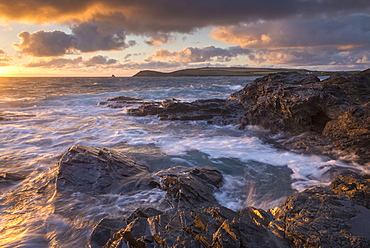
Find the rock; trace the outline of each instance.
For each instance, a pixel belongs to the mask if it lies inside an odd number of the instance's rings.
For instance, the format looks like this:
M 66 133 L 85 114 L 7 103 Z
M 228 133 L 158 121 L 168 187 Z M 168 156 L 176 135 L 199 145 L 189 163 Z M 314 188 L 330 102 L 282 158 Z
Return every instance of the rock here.
M 90 241 L 89 243 L 91 248 L 99 248 L 103 247 L 114 234 L 118 231 L 127 226 L 125 219 L 112 219 L 106 218 L 102 220 L 95 226 L 95 227 L 90 237 Z
M 190 168 L 178 166 L 156 173 L 156 176 L 160 177 L 160 187 L 167 192 L 165 198 L 165 202 L 172 208 L 188 208 L 195 209 L 202 206 L 217 206 L 219 205 L 214 196 L 214 189 L 219 188 L 222 184 L 222 174 L 218 171 L 212 168 L 207 167 L 197 168 Z
M 157 115 L 162 120 L 205 120 L 209 123 L 225 124 L 236 123 L 243 112 L 243 106 L 236 101 L 219 99 L 214 99 L 198 100 L 191 102 L 185 102 L 174 99 L 168 99 L 160 103 L 153 102 L 151 103 L 145 103 L 140 106 L 141 107 L 129 109 L 128 115 L 136 116 Z
M 275 132 L 288 132 L 292 135 L 299 135 L 305 133 L 311 133 L 306 140 L 301 136 L 297 142 L 290 140 L 288 148 L 299 148 L 301 140 L 310 148 L 302 148 L 313 151 L 312 147 L 318 147 L 318 151 L 327 149 L 330 156 L 334 148 L 359 157 L 356 161 L 363 164 L 370 161 L 368 145 L 370 141 L 369 115 L 370 97 L 370 73 L 363 73 L 348 75 L 335 75 L 321 82 L 316 76 L 294 73 L 278 73 L 259 78 L 247 85 L 241 90 L 231 95 L 229 99 L 236 99 L 244 105 L 245 113 L 241 121 L 241 126 L 252 125 L 257 125 Z
M 332 190 L 328 187 L 324 188 L 314 188 L 288 197 L 283 205 L 273 210 L 275 219 L 268 225 L 275 234 L 282 239 L 286 238 L 295 247 L 370 247 L 370 209 L 362 206 L 368 204 L 369 194 L 369 180 L 358 176 L 339 176 L 333 182 L 331 186 Z
M 24 174 L 20 173 L 3 172 L 0 172 L 0 180 L 2 181 L 6 180 L 5 181 L 11 180 L 9 181 L 20 181 L 25 179 L 27 177 Z
M 62 157 L 59 162 L 59 170 L 56 185 L 58 192 L 65 191 L 78 191 L 90 194 L 102 194 L 126 192 L 132 191 L 135 189 L 141 189 L 148 188 L 148 182 L 143 179 L 143 175 L 147 175 L 149 172 L 145 166 L 140 164 L 124 155 L 119 153 L 112 149 L 106 148 L 99 149 L 94 147 L 79 145 L 75 145 L 70 148 Z
M 335 178 L 332 182 L 330 186 L 333 192 L 339 195 L 345 195 L 351 199 L 355 203 L 370 209 L 370 175 L 362 176 L 355 174 L 349 175 L 340 175 Z
M 196 211 L 196 209 L 206 206 L 219 206 L 214 196 L 214 190 L 222 185 L 222 176 L 220 172 L 212 168 L 205 167 L 197 168 L 191 168 L 178 166 L 156 173 L 152 180 L 157 180 L 160 188 L 167 192 L 161 208 L 171 208 L 166 212 L 151 208 L 138 209 L 122 221 L 122 218 L 114 219 L 104 219 L 95 227 L 90 239 L 90 246 L 97 247 L 106 241 L 110 244 L 105 247 L 117 247 L 123 243 L 128 244 L 134 247 L 144 247 L 146 243 L 161 242 L 162 238 L 167 243 L 177 243 L 176 238 L 183 238 L 180 234 L 182 229 L 179 229 L 179 234 L 175 237 L 172 229 L 168 230 L 169 233 L 162 237 L 159 234 L 153 235 L 148 231 L 149 226 L 148 221 L 153 229 L 155 225 L 174 226 L 173 228 L 178 228 L 180 224 L 173 218 L 180 218 L 181 211 Z M 196 241 L 190 236 L 182 241 L 183 244 L 195 245 Z M 155 221 L 156 224 L 151 220 L 153 216 L 160 216 Z M 119 232 L 116 230 L 119 225 L 123 226 Z M 171 236 L 171 242 L 167 239 Z M 113 231 L 117 233 L 113 235 Z
M 370 161 L 370 150 L 368 149 L 370 142 L 370 102 L 362 105 L 350 107 L 344 114 L 340 116 L 336 119 L 329 121 L 326 125 L 323 131 L 323 135 L 327 136 L 334 144 L 336 149 L 345 151 L 349 154 L 353 154 L 357 157 L 356 161 L 363 164 Z
M 141 99 L 140 99 L 124 96 L 117 96 L 119 97 L 115 97 L 107 99 L 107 101 L 97 103 L 99 104 L 97 105 L 106 105 L 107 107 L 114 108 L 118 108 L 131 107 L 137 105 L 142 104 L 145 102 Z
M 107 243 L 104 247 L 116 248 L 117 247 L 126 247 L 123 245 L 130 245 L 133 247 L 228 247 L 283 247 L 281 242 L 277 239 L 273 239 L 269 231 L 266 227 L 256 223 L 248 213 L 259 210 L 252 209 L 241 212 L 235 212 L 224 207 L 207 207 L 196 210 L 177 210 L 167 211 L 159 215 L 147 217 L 138 217 L 131 221 L 127 226 L 116 233 Z

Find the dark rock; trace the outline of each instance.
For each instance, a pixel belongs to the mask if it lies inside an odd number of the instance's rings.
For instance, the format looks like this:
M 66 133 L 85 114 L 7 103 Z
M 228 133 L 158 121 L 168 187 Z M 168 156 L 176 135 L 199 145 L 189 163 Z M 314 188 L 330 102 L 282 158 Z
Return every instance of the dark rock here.
M 335 119 L 328 122 L 323 132 L 325 136 L 329 137 L 335 146 L 336 149 L 345 151 L 349 154 L 357 155 L 356 161 L 363 164 L 370 161 L 370 151 L 369 147 L 370 143 L 370 102 L 362 105 L 354 106 L 350 108 L 342 115 Z
M 357 202 L 364 204 L 364 198 L 369 199 L 368 188 L 370 182 L 364 179 L 358 184 L 361 177 L 353 176 L 344 177 L 340 176 L 331 184 L 332 190 L 328 187 L 324 188 L 315 188 L 290 196 L 280 208 L 275 208 L 273 211 L 275 219 L 271 222 L 269 226 L 274 233 L 282 239 L 286 239 L 295 247 L 370 247 L 370 209 L 357 204 Z M 364 191 L 362 182 L 367 187 Z M 347 189 L 349 182 L 351 189 Z M 350 197 L 336 193 L 349 195 Z M 356 183 L 352 183 L 355 179 Z
M 124 96 L 117 96 L 119 97 L 115 97 L 107 99 L 107 101 L 97 103 L 99 104 L 97 105 L 106 105 L 107 107 L 114 108 L 118 108 L 131 107 L 137 105 L 142 104 L 145 102 L 141 99 Z
M 183 210 L 167 211 L 159 215 L 147 218 L 139 217 L 135 219 L 125 228 L 116 233 L 112 239 L 108 241 L 104 247 L 108 247 L 115 248 L 122 244 L 127 243 L 134 247 L 232 247 L 283 247 L 281 242 L 277 239 L 271 238 L 268 229 L 264 226 L 258 224 L 247 214 L 248 210 L 238 213 L 224 207 L 209 207 L 205 208 L 201 208 L 196 211 L 192 210 Z M 251 211 L 260 211 L 252 209 Z
M 303 150 L 310 151 L 314 150 L 316 145 L 318 152 L 327 150 L 329 155 L 333 154 L 332 150 L 336 149 L 357 156 L 356 162 L 363 164 L 370 161 L 370 153 L 368 147 L 370 143 L 370 115 L 370 74 L 365 73 L 349 75 L 334 75 L 321 82 L 316 76 L 293 73 L 278 73 L 259 78 L 249 84 L 243 89 L 231 95 L 229 99 L 237 99 L 245 106 L 245 113 L 241 121 L 241 126 L 252 125 L 257 125 L 275 132 L 290 132 L 293 136 L 308 132 L 308 140 L 301 136 L 297 141 L 289 140 L 288 148 L 294 148 L 299 149 L 300 143 L 303 143 Z
M 215 188 L 222 186 L 222 174 L 218 171 L 212 168 L 207 167 L 197 168 L 190 168 L 178 166 L 156 173 L 156 176 L 160 177 L 160 182 L 161 188 L 167 192 L 165 199 L 165 202 L 169 204 L 170 207 L 175 208 L 190 208 L 195 209 L 202 206 L 215 206 L 219 205 L 213 194 Z
M 101 149 L 82 145 L 75 145 L 68 150 L 62 157 L 59 162 L 59 171 L 56 186 L 59 192 L 68 190 L 73 191 L 78 191 L 86 193 L 95 194 L 117 193 L 133 191 L 135 189 L 141 189 L 148 188 L 148 182 L 143 179 L 143 175 L 147 175 L 149 171 L 145 166 L 140 164 L 124 155 L 119 153 L 112 149 L 106 148 Z
M 330 186 L 333 192 L 339 195 L 345 195 L 351 199 L 352 201 L 369 209 L 370 209 L 370 175 L 364 176 L 354 174 L 344 176 L 346 175 L 340 175 L 333 180 Z
M 129 109 L 129 115 L 137 116 L 156 115 L 162 120 L 205 120 L 209 123 L 225 124 L 236 123 L 243 112 L 243 106 L 236 101 L 219 99 L 214 99 L 198 100 L 191 102 L 185 102 L 174 99 L 168 99 L 160 103 L 155 102 L 149 103 L 145 103 L 140 106 L 141 107 Z
M 90 244 L 91 248 L 99 248 L 103 247 L 114 234 L 123 228 L 127 226 L 125 219 L 110 219 L 106 218 L 106 219 L 101 220 L 95 227 L 90 237 Z

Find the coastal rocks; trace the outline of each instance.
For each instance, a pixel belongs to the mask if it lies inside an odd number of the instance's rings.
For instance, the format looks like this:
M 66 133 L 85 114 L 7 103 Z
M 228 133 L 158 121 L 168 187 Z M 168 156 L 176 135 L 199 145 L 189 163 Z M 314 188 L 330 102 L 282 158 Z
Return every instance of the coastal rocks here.
M 182 229 L 174 229 L 180 227 L 178 222 L 182 211 L 192 212 L 196 212 L 198 208 L 220 206 L 214 196 L 214 190 L 222 185 L 222 174 L 218 171 L 209 167 L 191 168 L 178 166 L 155 173 L 152 177 L 152 184 L 167 192 L 165 197 L 159 207 L 162 209 L 171 209 L 165 212 L 152 208 L 138 209 L 126 218 L 110 219 L 103 219 L 95 228 L 90 238 L 90 245 L 93 247 L 102 247 L 106 242 L 110 243 L 108 247 L 116 247 L 123 242 L 127 242 L 134 247 L 142 247 L 143 243 L 161 242 L 157 240 L 166 239 L 158 233 L 154 236 L 149 234 L 147 228 L 149 224 L 147 222 L 153 216 L 157 216 L 159 223 L 153 224 L 154 220 L 150 220 L 153 225 L 152 228 L 156 228 L 156 225 L 160 225 L 164 228 L 165 236 L 171 237 L 166 243 L 176 243 L 176 239 L 193 239 L 191 236 L 187 238 L 179 235 L 183 233 Z M 171 226 L 170 230 L 167 226 Z M 156 232 L 159 232 L 157 227 Z
M 141 99 L 140 99 L 124 96 L 117 96 L 119 97 L 115 97 L 107 99 L 107 101 L 97 103 L 99 104 L 97 105 L 106 105 L 107 107 L 114 108 L 118 108 L 131 107 L 139 104 L 143 104 L 145 102 Z
M 221 206 L 212 204 L 200 206 L 188 206 L 173 205 L 169 210 L 159 210 L 151 208 L 139 208 L 128 216 L 117 219 L 104 219 L 96 226 L 90 240 L 90 244 L 92 248 L 103 247 L 107 248 L 130 247 L 229 247 L 354 247 L 370 247 L 370 211 L 369 206 L 370 192 L 369 188 L 370 176 L 352 175 L 339 175 L 328 187 L 312 188 L 288 197 L 282 205 L 274 209 L 264 210 L 248 207 L 237 212 Z M 204 176 L 196 169 L 190 169 L 183 175 L 185 168 L 183 167 L 163 172 L 162 176 L 167 175 L 182 177 L 187 175 L 191 177 L 197 174 Z M 184 188 L 178 188 L 176 183 L 170 186 L 176 194 L 167 188 L 170 197 L 174 195 L 178 201 L 183 201 L 184 197 L 180 196 Z M 206 182 L 218 185 L 220 180 L 216 172 L 212 172 L 213 176 L 205 178 Z M 198 168 L 205 172 L 209 172 L 209 168 Z
M 310 133 L 307 139 L 300 137 L 297 143 L 290 139 L 290 148 L 298 148 L 301 141 L 311 147 L 322 146 L 324 151 L 328 145 L 330 150 L 336 149 L 358 156 L 357 162 L 362 163 L 370 162 L 370 155 L 367 147 L 370 142 L 369 116 L 370 94 L 370 74 L 365 72 L 352 75 L 335 75 L 325 80 L 321 81 L 315 76 L 296 73 L 278 73 L 259 78 L 247 85 L 241 90 L 231 95 L 229 99 L 236 99 L 244 105 L 245 113 L 241 121 L 241 126 L 252 125 L 257 125 L 275 132 L 288 132 L 294 135 L 305 133 Z
M 218 171 L 210 167 L 192 168 L 178 166 L 156 173 L 156 176 L 160 177 L 160 188 L 167 192 L 164 202 L 167 203 L 169 207 L 179 209 L 187 208 L 194 209 L 204 206 L 217 206 L 219 205 L 213 194 L 215 189 L 221 187 L 223 182 L 222 174 Z
M 123 247 L 209 247 L 281 247 L 281 242 L 272 235 L 269 231 L 262 223 L 268 223 L 271 216 L 269 213 L 251 208 L 248 208 L 238 212 L 233 211 L 224 207 L 206 207 L 196 210 L 176 210 L 168 211 L 155 215 L 149 213 L 147 214 L 145 209 L 139 211 L 142 213 L 139 217 L 133 212 L 134 218 L 131 216 L 127 218 L 127 226 L 114 234 L 112 238 L 106 243 L 104 247 L 114 248 Z
M 59 170 L 56 185 L 58 192 L 69 190 L 82 192 L 92 194 L 100 194 L 126 192 L 147 187 L 148 182 L 142 179 L 141 175 L 145 175 L 150 172 L 145 166 L 140 164 L 124 155 L 112 149 L 106 148 L 99 149 L 94 147 L 79 145 L 75 145 L 70 148 L 62 157 L 59 162 Z
M 133 108 L 129 109 L 128 114 L 134 116 L 157 115 L 162 120 L 180 120 L 184 121 L 191 120 L 205 120 L 209 123 L 220 124 L 225 124 L 236 123 L 243 113 L 243 106 L 239 102 L 230 100 L 218 99 L 212 99 L 198 100 L 191 102 L 187 102 L 174 99 L 168 99 L 160 103 L 154 102 L 146 102 L 137 108 Z
M 272 231 L 281 239 L 285 238 L 294 247 L 370 247 L 370 209 L 368 208 L 369 192 L 369 178 L 367 177 L 348 175 L 350 176 L 339 176 L 332 182 L 331 187 L 309 189 L 303 192 L 288 197 L 285 203 L 273 210 L 275 219 L 269 225 Z

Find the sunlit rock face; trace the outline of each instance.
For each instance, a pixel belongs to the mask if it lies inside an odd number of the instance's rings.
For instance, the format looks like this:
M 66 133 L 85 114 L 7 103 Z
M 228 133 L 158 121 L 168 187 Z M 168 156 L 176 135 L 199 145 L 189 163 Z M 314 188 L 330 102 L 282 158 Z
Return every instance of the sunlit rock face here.
M 283 237 L 295 247 L 370 247 L 370 211 L 369 207 L 370 195 L 369 184 L 370 186 L 370 176 L 351 175 L 343 176 L 341 175 L 334 179 L 330 186 L 325 188 L 315 188 L 307 190 L 301 193 L 290 196 L 280 207 L 275 209 L 275 219 L 269 225 L 271 229 L 278 237 L 283 238 Z
M 274 132 L 288 132 L 294 135 L 303 134 L 303 136 L 297 136 L 286 143 L 287 147 L 293 149 L 319 152 L 336 156 L 334 150 L 339 150 L 352 155 L 352 159 L 362 164 L 370 162 L 370 153 L 368 147 L 370 140 L 370 113 L 369 109 L 370 99 L 370 73 L 365 71 L 354 75 L 342 74 L 334 75 L 322 81 L 315 76 L 296 73 L 283 73 L 273 74 L 257 79 L 238 92 L 232 94 L 230 98 L 239 100 L 245 106 L 245 113 L 240 123 L 242 126 L 251 125 L 257 125 Z

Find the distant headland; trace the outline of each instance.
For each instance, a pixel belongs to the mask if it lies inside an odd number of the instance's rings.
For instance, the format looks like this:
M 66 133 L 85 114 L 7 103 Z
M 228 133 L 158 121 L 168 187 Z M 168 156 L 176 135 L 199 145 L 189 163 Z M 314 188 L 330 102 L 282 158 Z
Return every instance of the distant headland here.
M 135 77 L 194 77 L 225 76 L 262 76 L 273 73 L 288 72 L 297 72 L 301 74 L 311 74 L 321 76 L 325 76 L 344 71 L 314 71 L 303 69 L 297 69 L 275 68 L 260 68 L 238 67 L 205 67 L 201 68 L 196 68 L 179 70 L 171 72 L 162 72 L 151 70 L 143 70 L 132 76 Z M 354 73 L 358 71 L 345 71 L 348 73 Z

